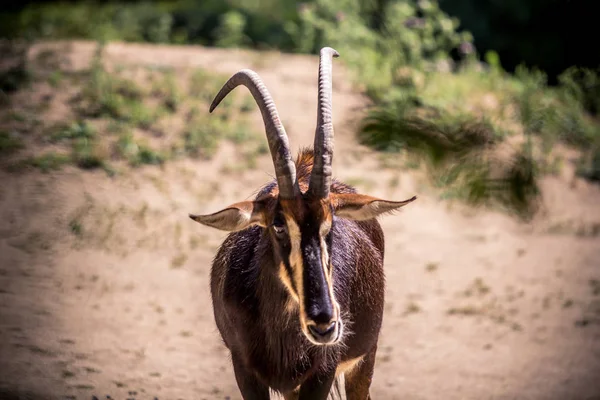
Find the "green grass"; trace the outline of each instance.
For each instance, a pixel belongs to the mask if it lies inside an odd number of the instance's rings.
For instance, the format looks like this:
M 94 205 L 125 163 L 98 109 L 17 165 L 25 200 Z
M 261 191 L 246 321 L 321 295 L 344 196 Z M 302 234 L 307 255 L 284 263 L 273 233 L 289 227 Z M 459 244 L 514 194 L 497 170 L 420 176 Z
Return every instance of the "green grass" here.
M 238 124 L 230 124 L 230 129 L 225 131 L 225 138 L 236 144 L 240 144 L 247 143 L 257 136 L 246 126 Z
M 69 228 L 72 234 L 76 236 L 81 236 L 83 233 L 83 226 L 81 222 L 78 218 L 73 218 L 69 223 Z
M 176 112 L 181 105 L 183 99 L 183 95 L 179 88 L 173 71 L 171 70 L 163 72 L 161 81 L 155 83 L 151 93 L 155 96 L 160 98 L 165 108 L 170 112 Z
M 126 122 L 144 128 L 150 127 L 159 117 L 159 110 L 152 109 L 145 105 L 143 101 L 143 96 L 140 90 L 134 82 L 116 77 L 103 71 L 91 78 L 90 86 L 84 88 L 80 99 L 84 105 L 79 111 L 81 116 L 88 117 L 105 117 Z
M 213 93 L 212 95 L 209 90 L 213 88 L 213 81 L 211 75 L 207 73 L 204 69 L 196 69 L 193 73 L 190 80 L 189 93 L 192 97 L 198 98 L 207 102 L 212 100 Z
M 479 106 L 485 98 L 491 96 L 498 101 L 498 106 L 502 107 L 504 99 L 516 90 L 516 83 L 511 80 L 490 72 L 482 71 L 471 65 L 466 65 L 454 74 L 444 73 L 431 73 L 423 76 L 419 75 L 421 83 L 417 88 L 419 97 L 423 103 L 433 107 L 455 113 L 461 113 L 468 112 L 467 107 L 474 105 Z
M 217 150 L 219 141 L 218 132 L 210 126 L 205 126 L 197 125 L 186 130 L 184 134 L 184 148 L 186 153 L 191 156 L 197 158 L 211 158 Z
M 73 160 L 77 166 L 83 169 L 94 169 L 103 167 L 104 163 L 104 156 L 99 149 L 99 145 L 96 139 L 80 138 L 73 142 L 73 152 L 72 154 Z
M 80 120 L 67 125 L 59 126 L 57 131 L 51 135 L 51 141 L 56 142 L 66 141 L 71 143 L 71 157 L 74 164 L 83 169 L 90 169 L 101 168 L 105 166 L 105 160 L 107 156 L 102 150 L 95 128 L 90 124 L 84 120 Z
M 118 65 L 114 68 L 104 62 L 104 45 L 99 43 L 88 71 L 76 73 L 60 69 L 60 54 L 53 50 L 41 50 L 32 65 L 36 70 L 37 82 L 46 82 L 59 91 L 63 84 L 73 89 L 74 94 L 64 104 L 69 108 L 64 121 L 47 123 L 43 115 L 53 101 L 65 102 L 62 96 L 43 97 L 40 104 L 24 104 L 3 114 L 2 124 L 13 128 L 0 131 L 0 151 L 3 155 L 14 154 L 28 146 L 29 138 L 40 139 L 38 143 L 55 147 L 50 151 L 26 159 L 10 161 L 7 169 L 17 171 L 30 166 L 49 173 L 70 163 L 82 169 L 103 169 L 110 176 L 116 176 L 119 161 L 125 161 L 127 166 L 158 165 L 181 156 L 208 159 L 214 155 L 222 140 L 228 140 L 238 146 L 249 167 L 256 166 L 256 157 L 269 153 L 266 144 L 257 141 L 257 136 L 248 126 L 249 112 L 257 112 L 250 93 L 237 92 L 225 100 L 214 114 L 208 113 L 209 103 L 228 77 L 211 73 L 203 69 L 184 71 L 171 68 Z M 162 145 L 159 151 L 154 146 L 157 141 Z M 29 89 L 20 86 L 17 91 Z M 45 109 L 40 107 L 44 101 Z
M 96 132 L 93 126 L 86 121 L 82 120 L 73 122 L 69 125 L 59 124 L 57 132 L 53 133 L 51 136 L 51 140 L 55 142 L 64 140 L 79 139 L 91 139 L 96 136 Z
M 53 152 L 47 152 L 37 156 L 33 157 L 24 161 L 24 165 L 28 165 L 38 169 L 45 173 L 53 171 L 60 170 L 63 166 L 68 164 L 71 162 L 71 158 L 67 155 Z
M 218 74 L 213 73 L 201 68 L 197 68 L 193 72 L 190 78 L 188 93 L 191 97 L 202 101 L 209 104 L 229 77 L 228 75 Z M 232 93 L 220 104 L 219 109 L 230 106 L 232 102 L 232 97 L 236 96 Z M 246 103 L 244 103 L 243 108 L 245 111 L 250 106 Z
M 143 102 L 147 94 L 135 81 L 121 77 L 116 73 L 108 72 L 103 64 L 102 57 L 103 47 L 99 45 L 88 75 L 88 79 L 84 82 L 81 93 L 73 99 L 73 103 L 78 105 L 76 109 L 81 117 L 95 118 L 104 117 L 126 122 L 145 129 L 149 128 L 160 116 L 160 110 L 149 107 Z
M 17 136 L 5 131 L 0 131 L 0 155 L 8 155 L 12 154 L 16 152 L 24 147 L 23 141 Z
M 54 88 L 58 88 L 63 80 L 64 78 L 62 72 L 58 70 L 51 72 L 48 78 L 48 83 Z
M 136 167 L 144 164 L 149 165 L 158 165 L 164 163 L 166 159 L 165 156 L 153 150 L 146 145 L 137 142 L 131 133 L 124 133 L 119 138 L 115 145 L 115 149 L 118 156 L 128 162 L 130 166 Z

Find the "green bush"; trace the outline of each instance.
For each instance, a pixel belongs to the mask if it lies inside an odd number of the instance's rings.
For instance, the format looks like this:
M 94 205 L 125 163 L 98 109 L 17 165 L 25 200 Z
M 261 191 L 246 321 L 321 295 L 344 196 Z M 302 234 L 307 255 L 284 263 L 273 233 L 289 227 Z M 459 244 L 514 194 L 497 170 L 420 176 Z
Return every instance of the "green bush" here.
M 416 115 L 414 106 L 402 101 L 383 104 L 371 108 L 360 129 L 359 136 L 362 143 L 383 151 L 398 151 L 405 149 L 420 153 L 435 164 L 442 162 L 448 157 L 455 157 L 471 151 L 481 150 L 495 143 L 497 135 L 493 127 L 488 121 L 475 119 L 466 115 L 450 115 L 437 110 L 428 112 L 425 116 Z
M 220 19 L 220 23 L 215 33 L 216 40 L 215 44 L 220 47 L 232 47 L 245 46 L 249 44 L 249 39 L 244 35 L 244 30 L 246 23 L 246 19 L 242 13 L 232 10 L 222 15 Z
M 564 71 L 559 77 L 559 81 L 561 86 L 561 90 L 563 98 L 571 99 L 579 103 L 584 109 L 592 114 L 597 115 L 600 111 L 600 67 L 595 70 L 585 68 L 581 68 L 573 66 Z
M 515 98 L 521 120 L 526 132 L 540 135 L 544 139 L 546 148 L 550 149 L 554 143 L 558 141 L 587 150 L 596 143 L 600 143 L 600 127 L 596 121 L 586 113 L 586 106 L 591 108 L 595 97 L 591 83 L 587 93 L 584 88 L 570 78 L 576 69 L 562 75 L 563 85 L 554 88 L 548 87 L 546 75 L 542 72 L 534 70 L 530 71 L 520 65 L 516 71 L 516 77 L 522 82 L 522 88 Z M 589 82 L 594 83 L 594 79 L 590 78 Z
M 91 2 L 81 3 L 59 3 L 31 4 L 18 14 L 16 21 L 5 30 L 0 28 L 0 35 L 5 37 L 24 36 L 35 38 L 81 38 L 111 40 L 161 42 L 169 42 L 172 32 L 173 18 L 169 3 L 151 3 L 147 2 L 128 4 L 104 4 Z
M 317 0 L 299 7 L 299 21 L 286 23 L 286 29 L 290 35 L 297 51 L 314 53 L 324 46 L 332 46 L 343 55 L 345 63 L 351 66 L 355 73 L 356 79 L 366 86 L 367 91 L 373 98 L 381 98 L 392 84 L 397 84 L 397 73 L 399 68 L 406 66 L 421 68 L 441 60 L 448 60 L 450 51 L 465 43 L 471 46 L 472 38 L 468 32 L 458 32 L 458 20 L 448 17 L 439 7 L 437 1 L 423 0 L 419 1 L 407 0 L 390 1 L 382 3 L 382 8 L 372 7 L 373 3 L 357 0 L 334 1 L 330 0 Z
M 495 157 L 496 145 L 503 139 L 489 121 L 466 115 L 452 115 L 440 110 L 427 110 L 419 109 L 408 103 L 401 101 L 381 104 L 371 108 L 360 129 L 359 138 L 362 143 L 379 150 L 391 152 L 404 152 L 413 159 L 422 159 L 427 161 L 427 170 L 435 185 L 443 189 L 443 197 L 462 199 L 473 205 L 495 205 L 511 211 L 525 219 L 530 218 L 537 208 L 539 192 L 537 180 L 539 174 L 529 146 L 514 151 L 510 158 Z

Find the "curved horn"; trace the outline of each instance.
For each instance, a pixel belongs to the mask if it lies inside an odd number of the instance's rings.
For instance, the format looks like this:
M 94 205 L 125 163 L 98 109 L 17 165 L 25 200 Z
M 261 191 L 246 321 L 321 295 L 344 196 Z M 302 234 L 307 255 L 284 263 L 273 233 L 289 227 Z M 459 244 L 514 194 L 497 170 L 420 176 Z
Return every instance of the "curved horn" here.
M 334 134 L 332 116 L 332 59 L 339 56 L 338 52 L 332 48 L 328 47 L 323 47 L 320 52 L 319 77 L 317 124 L 314 143 L 314 163 L 311 175 L 309 189 L 313 195 L 322 198 L 328 197 L 332 179 L 332 162 L 334 142 L 333 144 Z
M 296 169 L 290 153 L 288 137 L 281 122 L 274 102 L 268 90 L 257 73 L 248 69 L 243 69 L 232 76 L 224 85 L 214 99 L 210 107 L 211 113 L 228 94 L 235 88 L 240 85 L 244 85 L 249 89 L 261 112 L 263 119 L 266 134 L 275 169 L 279 190 L 279 195 L 283 198 L 292 198 L 299 192 L 298 185 L 296 181 Z

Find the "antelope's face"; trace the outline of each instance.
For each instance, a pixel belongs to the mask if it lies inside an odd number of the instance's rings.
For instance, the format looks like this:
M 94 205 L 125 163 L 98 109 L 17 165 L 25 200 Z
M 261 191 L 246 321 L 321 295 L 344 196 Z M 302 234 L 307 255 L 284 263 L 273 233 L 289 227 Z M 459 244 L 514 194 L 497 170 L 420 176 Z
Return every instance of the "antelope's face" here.
M 333 150 L 333 132 L 331 98 L 331 60 L 338 55 L 332 48 L 324 48 L 320 52 L 318 109 L 317 128 L 309 182 L 302 181 L 302 191 L 296 176 L 296 167 L 291 158 L 287 137 L 272 99 L 264 84 L 254 71 L 243 70 L 232 76 L 217 95 L 211 106 L 211 111 L 239 84 L 249 88 L 262 113 L 277 179 L 277 188 L 255 201 L 246 201 L 233 204 L 218 212 L 207 215 L 189 215 L 192 219 L 205 225 L 227 231 L 239 231 L 254 225 L 262 226 L 270 236 L 277 262 L 279 278 L 299 310 L 299 319 L 301 330 L 309 341 L 317 345 L 331 345 L 340 341 L 343 330 L 343 323 L 340 317 L 340 307 L 336 300 L 334 291 L 335 275 L 331 258 L 332 250 L 336 245 L 333 233 L 334 216 L 356 220 L 372 219 L 384 213 L 393 211 L 416 199 L 395 202 L 353 193 L 331 193 L 331 165 Z
M 274 213 L 273 220 L 269 228 L 273 244 L 280 261 L 278 274 L 291 297 L 299 307 L 300 326 L 306 337 L 314 344 L 334 344 L 341 338 L 343 325 L 340 315 L 340 307 L 335 298 L 333 287 L 333 270 L 330 257 L 334 239 L 332 233 L 333 216 L 330 203 L 310 196 L 303 196 L 292 200 L 280 200 Z

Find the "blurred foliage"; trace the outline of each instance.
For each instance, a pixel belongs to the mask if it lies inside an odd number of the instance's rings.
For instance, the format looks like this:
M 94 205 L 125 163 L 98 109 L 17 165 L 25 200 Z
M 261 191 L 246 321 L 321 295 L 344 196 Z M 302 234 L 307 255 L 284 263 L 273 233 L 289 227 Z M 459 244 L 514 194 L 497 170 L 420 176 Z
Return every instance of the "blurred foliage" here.
M 84 86 L 80 94 L 74 99 L 74 103 L 79 113 L 85 116 L 94 117 L 104 116 L 129 122 L 140 127 L 148 127 L 157 119 L 161 108 L 151 109 L 146 106 L 143 101 L 145 93 L 141 87 L 131 80 L 122 78 L 106 70 L 102 63 L 102 57 L 103 45 L 99 45 L 95 54 L 89 74 L 88 84 Z
M 359 135 L 361 142 L 377 149 L 390 152 L 404 151 L 411 159 L 425 160 L 428 172 L 435 185 L 443 189 L 442 198 L 460 198 L 474 205 L 498 205 L 513 212 L 526 219 L 532 216 L 537 208 L 540 193 L 537 181 L 538 172 L 530 150 L 530 144 L 521 147 L 507 156 L 500 157 L 495 150 L 504 138 L 489 121 L 465 115 L 453 115 L 437 110 L 430 109 L 423 113 L 412 105 L 403 101 L 395 101 L 382 106 L 374 107 L 363 122 Z
M 191 0 L 153 2 L 149 1 L 135 2 L 34 2 L 17 11 L 0 13 L 0 37 L 61 38 L 84 38 L 98 40 L 142 41 L 156 43 L 196 43 L 210 45 L 239 45 L 246 44 L 261 47 L 282 48 L 291 49 L 291 41 L 284 29 L 285 22 L 297 17 L 295 3 L 259 0 L 245 1 L 240 0 L 225 2 L 214 0 L 198 2 Z
M 313 53 L 326 44 L 344 49 L 360 50 L 370 48 L 374 54 L 383 49 L 394 49 L 394 54 L 400 58 L 394 62 L 400 65 L 419 62 L 422 58 L 445 58 L 448 52 L 463 42 L 472 42 L 471 34 L 455 32 L 460 22 L 455 18 L 451 18 L 440 10 L 436 1 L 418 0 L 375 1 L 371 0 L 318 0 L 307 2 L 263 0 L 222 2 L 215 0 L 196 2 L 189 0 L 119 3 L 77 2 L 65 3 L 32 3 L 15 15 L 3 13 L 5 23 L 0 26 L 0 37 L 54 38 L 85 38 L 101 40 L 144 41 L 150 42 L 198 43 L 228 47 L 233 46 L 248 46 L 276 48 L 285 51 Z
M 524 63 L 530 68 L 537 68 L 543 70 L 548 74 L 550 83 L 554 85 L 558 82 L 557 77 L 566 69 L 573 65 L 591 68 L 600 66 L 600 55 L 593 46 L 587 44 L 597 36 L 597 15 L 590 11 L 591 2 L 566 0 L 440 0 L 440 6 L 445 11 L 461 19 L 461 26 L 474 34 L 476 47 L 484 53 L 492 49 L 499 54 L 506 70 L 513 72 L 517 66 Z
M 0 41 L 0 52 L 3 58 L 2 67 L 0 71 L 0 92 L 11 93 L 16 91 L 31 80 L 31 72 L 28 67 L 27 62 L 27 52 L 29 48 L 29 43 L 21 41 L 12 43 Z
M 0 131 L 0 155 L 6 155 L 11 154 L 19 150 L 24 147 L 22 141 L 17 135 L 12 135 L 8 132 L 4 131 Z
M 409 65 L 418 68 L 424 68 L 429 64 L 447 60 L 451 50 L 461 48 L 470 51 L 472 38 L 468 32 L 457 33 L 458 20 L 451 18 L 439 9 L 437 2 L 428 0 L 373 2 L 353 0 L 338 1 L 326 0 L 317 0 L 300 7 L 298 23 L 289 22 L 285 27 L 294 41 L 296 49 L 302 52 L 316 53 L 322 46 L 332 46 L 343 55 L 345 63 L 351 66 L 355 73 L 356 79 L 366 86 L 367 93 L 374 98 L 379 98 L 393 83 L 401 83 L 403 77 L 398 73 L 399 68 Z M 371 23 L 376 18 L 377 23 Z
M 55 153 L 56 152 L 47 152 L 38 156 L 23 160 L 20 164 L 21 166 L 25 166 L 29 165 L 38 169 L 46 173 L 51 171 L 60 169 L 64 165 L 68 164 L 70 161 L 68 155 Z
M 467 59 L 454 72 L 431 74 L 411 81 L 424 81 L 410 86 L 392 85 L 385 96 L 372 105 L 359 131 L 360 142 L 382 151 L 405 153 L 409 159 L 426 160 L 428 172 L 434 183 L 444 189 L 444 197 L 461 198 L 472 204 L 498 205 L 511 210 L 524 218 L 530 218 L 537 209 L 540 194 L 538 180 L 544 173 L 556 173 L 559 160 L 552 153 L 558 143 L 577 148 L 582 153 L 577 165 L 577 174 L 592 180 L 599 180 L 600 156 L 600 124 L 592 113 L 598 100 L 597 91 L 598 73 L 588 69 L 571 68 L 560 76 L 561 85 L 549 87 L 546 73 L 520 65 L 513 76 L 503 71 L 497 53 L 488 53 L 486 67 Z M 525 141 L 515 141 L 514 123 L 521 128 Z M 420 77 L 420 71 L 408 68 L 405 76 Z M 480 103 L 487 98 L 491 104 L 484 108 Z
M 27 0 L 5 6 L 0 14 L 0 36 L 22 36 L 25 32 L 38 37 L 83 37 L 95 39 L 104 34 L 107 39 L 137 41 L 216 44 L 221 38 L 220 33 L 243 26 L 243 37 L 251 46 L 276 48 L 286 51 L 299 51 L 308 52 L 317 48 L 313 44 L 320 39 L 322 23 L 315 32 L 311 27 L 314 21 L 331 23 L 336 15 L 348 22 L 359 22 L 357 35 L 362 36 L 365 27 L 379 33 L 390 28 L 389 20 L 401 19 L 391 25 L 391 31 L 401 26 L 407 13 L 417 5 L 419 10 L 415 19 L 409 19 L 408 24 L 420 26 L 431 17 L 426 14 L 439 8 L 455 18 L 447 18 L 455 25 L 460 20 L 462 29 L 471 32 L 482 55 L 489 50 L 495 50 L 503 60 L 505 69 L 512 71 L 521 63 L 547 71 L 553 84 L 559 74 L 571 65 L 595 68 L 600 62 L 598 53 L 588 46 L 580 46 L 595 35 L 595 14 L 590 12 L 586 2 L 565 0 L 512 0 L 508 1 L 486 0 L 443 0 L 435 1 L 363 0 L 321 1 L 230 0 L 226 2 L 215 0 L 179 0 L 107 2 Z M 449 31 L 450 23 L 446 20 L 440 28 Z
M 565 94 L 583 106 L 586 110 L 595 115 L 599 114 L 600 108 L 600 66 L 595 69 L 583 68 L 572 66 L 565 70 L 558 78 L 560 84 L 563 89 Z
M 496 51 L 510 72 L 521 63 L 548 71 L 552 84 L 561 72 L 573 65 L 594 68 L 600 66 L 600 55 L 589 47 L 579 45 L 595 35 L 595 18 L 583 1 L 555 0 L 498 1 L 494 0 L 331 0 L 286 1 L 264 0 L 230 0 L 226 2 L 217 0 L 103 1 L 64 1 L 26 0 L 11 5 L 0 12 L 0 37 L 60 38 L 71 37 L 112 40 L 185 43 L 226 46 L 238 45 L 313 53 L 325 42 L 330 43 L 332 38 L 352 49 L 354 44 L 369 47 L 377 54 L 382 50 L 394 49 L 395 57 L 412 62 L 423 54 L 427 59 L 440 51 L 452 50 L 454 59 L 461 59 L 461 47 L 458 42 L 474 43 L 481 51 L 481 56 L 490 50 Z M 381 44 L 381 36 L 397 40 Z M 458 33 L 459 20 L 463 32 Z
M 105 42 L 99 41 L 88 69 L 76 70 L 61 67 L 53 50 L 43 49 L 31 60 L 24 56 L 28 50 L 13 51 L 7 66 L 18 65 L 30 72 L 31 79 L 5 94 L 6 108 L 0 108 L 0 151 L 3 156 L 1 164 L 7 169 L 16 172 L 31 166 L 47 173 L 70 163 L 82 169 L 102 169 L 112 177 L 118 172 L 113 165 L 125 164 L 131 167 L 146 165 L 162 165 L 168 160 L 185 156 L 208 159 L 213 156 L 222 140 L 228 140 L 242 148 L 239 153 L 250 161 L 259 150 L 256 145 L 258 135 L 248 128 L 248 112 L 254 109 L 254 102 L 248 92 L 237 92 L 228 97 L 212 115 L 198 110 L 208 110 L 210 101 L 227 78 L 201 69 L 175 71 L 171 68 L 135 66 L 106 66 L 104 54 Z M 51 76 L 61 75 L 60 84 L 70 88 L 58 101 L 62 114 L 57 122 L 55 114 L 50 120 L 44 115 L 53 96 L 35 96 L 41 85 L 49 84 L 53 88 Z M 24 94 L 30 98 L 30 102 L 14 101 Z M 33 147 L 42 155 L 33 156 L 27 151 Z M 44 151 L 46 146 L 53 150 Z
M 237 11 L 229 11 L 220 17 L 220 23 L 216 30 L 217 39 L 215 43 L 217 46 L 224 47 L 232 47 L 247 46 L 250 42 L 248 38 L 244 33 L 246 22 L 244 15 Z
M 545 173 L 556 173 L 561 161 L 552 154 L 558 144 L 574 147 L 582 153 L 576 172 L 589 179 L 600 180 L 600 130 L 597 118 L 600 107 L 600 68 L 574 66 L 555 72 L 557 85 L 551 85 L 553 77 L 531 65 L 544 65 L 544 56 L 557 66 L 555 43 L 565 44 L 565 40 L 528 36 L 523 32 L 528 22 L 556 12 L 547 10 L 540 0 L 502 2 L 465 0 L 455 2 L 431 0 L 312 0 L 308 2 L 264 0 L 201 1 L 177 0 L 172 1 L 115 3 L 108 2 L 32 3 L 14 14 L 0 13 L 0 36 L 38 38 L 88 38 L 102 42 L 117 40 L 162 43 L 197 43 L 210 46 L 268 48 L 284 51 L 316 54 L 321 47 L 330 46 L 338 50 L 353 74 L 355 84 L 372 102 L 359 131 L 360 142 L 385 152 L 404 152 L 415 166 L 424 160 L 433 183 L 444 190 L 443 197 L 464 199 L 472 204 L 498 205 L 528 219 L 536 211 L 539 197 L 538 179 Z M 183 87 L 173 71 L 163 71 L 148 86 L 106 68 L 103 63 L 101 45 L 72 105 L 78 122 L 56 135 L 71 144 L 72 159 L 82 168 L 107 167 L 106 158 L 126 160 L 129 165 L 160 164 L 175 156 L 211 158 L 223 137 L 237 144 L 253 140 L 238 120 L 255 106 L 246 96 L 240 103 L 229 97 L 209 120 L 198 110 L 209 102 L 225 79 L 218 81 L 205 70 L 192 71 Z M 139 131 L 160 136 L 160 122 L 176 114 L 186 122 L 167 151 L 152 151 L 152 140 L 140 140 Z M 0 94 L 18 90 L 33 78 L 26 62 L 18 62 L 0 74 Z M 119 135 L 108 151 L 88 121 L 109 120 Z M 54 88 L 71 79 L 57 68 L 45 78 Z M 494 38 L 497 18 L 515 22 L 514 33 L 506 31 Z M 266 150 L 263 146 L 245 146 L 245 154 L 250 160 Z M 461 27 L 469 27 L 475 35 L 460 29 L 460 21 L 443 10 L 454 10 L 465 18 Z M 510 45 L 521 58 L 516 61 L 505 56 Z M 513 75 L 506 72 L 506 65 L 518 64 Z M 484 42 L 482 55 L 474 46 Z M 6 134 L 2 141 L 11 143 Z
M 600 137 L 600 128 L 592 115 L 587 113 L 586 107 L 598 100 L 591 90 L 584 95 L 585 86 L 581 86 L 571 78 L 572 70 L 568 70 L 559 78 L 566 83 L 557 87 L 548 87 L 545 73 L 535 70 L 529 71 L 522 66 L 518 66 L 516 76 L 523 84 L 521 91 L 517 94 L 516 99 L 519 109 L 522 124 L 527 131 L 543 135 L 547 140 L 559 140 L 571 145 L 585 149 L 591 147 Z M 594 78 L 598 80 L 598 75 L 594 74 Z M 547 146 L 551 147 L 552 143 Z

